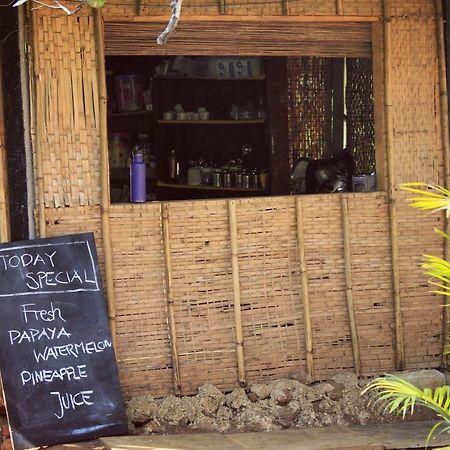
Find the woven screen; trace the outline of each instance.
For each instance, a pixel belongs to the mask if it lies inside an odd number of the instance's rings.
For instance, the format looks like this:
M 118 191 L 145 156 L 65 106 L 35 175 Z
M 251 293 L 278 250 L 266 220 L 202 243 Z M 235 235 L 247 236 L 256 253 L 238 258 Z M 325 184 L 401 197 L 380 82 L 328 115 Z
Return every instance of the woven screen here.
M 319 159 L 326 155 L 331 144 L 332 122 L 332 66 L 330 58 L 312 57 L 288 57 L 287 61 L 288 69 L 288 88 L 289 92 L 288 109 L 289 142 L 290 148 L 290 166 L 292 167 L 296 160 L 301 157 L 306 157 L 314 159 Z
M 346 104 L 347 108 L 347 148 L 351 151 L 354 156 L 355 164 L 355 173 L 372 173 L 375 169 L 374 113 L 373 86 L 372 59 L 348 58 L 346 62 L 347 66 Z

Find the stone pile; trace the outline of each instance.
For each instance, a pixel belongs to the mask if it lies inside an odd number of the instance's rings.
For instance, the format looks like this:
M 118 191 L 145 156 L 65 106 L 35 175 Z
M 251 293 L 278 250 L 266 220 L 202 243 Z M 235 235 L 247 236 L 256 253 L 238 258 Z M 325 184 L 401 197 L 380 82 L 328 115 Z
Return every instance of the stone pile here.
M 171 396 L 161 399 L 155 399 L 150 396 L 135 397 L 127 401 L 127 415 L 129 419 L 130 434 L 202 431 L 207 432 L 254 431 L 275 431 L 288 428 L 299 428 L 321 426 L 360 424 L 389 419 L 388 417 L 380 418 L 379 409 L 368 404 L 368 396 L 361 397 L 361 392 L 369 380 L 359 380 L 354 373 L 341 373 L 324 382 L 312 382 L 303 373 L 293 379 L 284 379 L 262 384 L 254 384 L 247 389 L 238 388 L 227 394 L 223 393 L 213 385 L 207 384 L 200 387 L 197 395 L 180 397 Z

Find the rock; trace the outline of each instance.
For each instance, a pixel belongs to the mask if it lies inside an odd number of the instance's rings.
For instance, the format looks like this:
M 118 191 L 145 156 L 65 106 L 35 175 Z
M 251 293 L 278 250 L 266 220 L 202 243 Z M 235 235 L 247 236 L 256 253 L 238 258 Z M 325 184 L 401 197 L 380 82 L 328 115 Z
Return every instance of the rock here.
M 269 412 L 264 410 L 257 404 L 250 404 L 248 407 L 238 413 L 233 419 L 234 425 L 237 430 L 241 430 L 257 432 L 274 431 L 281 429 L 281 427 L 274 424 L 273 419 Z
M 247 396 L 252 403 L 258 402 L 259 399 L 257 395 L 253 392 L 249 392 L 248 391 Z
M 441 386 L 445 385 L 446 383 L 445 375 L 437 370 L 435 369 L 422 369 L 420 370 L 412 370 L 394 373 L 394 374 L 421 389 L 427 388 L 434 389 Z
M 288 428 L 293 427 L 297 418 L 297 413 L 298 409 L 294 408 L 290 408 L 289 406 L 279 406 L 271 409 L 271 411 L 275 420 L 275 423 L 279 425 L 280 427 L 284 429 Z
M 294 380 L 285 379 L 281 379 L 271 383 L 271 391 L 270 398 L 276 403 L 280 405 L 285 404 L 291 400 L 300 398 L 306 396 L 308 392 L 312 391 L 313 389 L 298 381 Z
M 187 397 L 178 398 L 174 396 L 170 396 L 165 398 L 164 398 L 157 412 L 157 419 L 162 424 L 166 424 L 170 426 L 185 426 L 193 422 L 198 414 L 200 413 L 200 408 L 196 399 L 191 397 Z
M 340 384 L 344 386 L 344 388 L 350 388 L 358 386 L 358 378 L 356 374 L 352 372 L 342 372 L 333 376 L 330 380 L 336 383 Z
M 233 416 L 233 411 L 229 408 L 226 406 L 222 405 L 217 412 L 216 416 L 217 430 L 217 431 L 221 432 L 225 432 L 230 431 L 231 427 L 231 420 Z
M 206 415 L 210 416 L 215 414 L 221 405 L 223 405 L 225 401 L 225 395 L 218 389 L 214 386 L 210 384 L 206 384 L 199 387 L 197 397 L 200 408 L 202 412 Z
M 154 420 L 152 420 L 142 426 L 140 435 L 141 434 L 147 435 L 152 434 L 158 434 L 162 432 L 163 430 L 161 426 L 158 421 Z
M 304 371 L 300 369 L 294 371 L 290 373 L 289 378 L 298 381 L 303 384 L 308 385 L 312 384 L 313 380 L 311 376 Z
M 258 398 L 262 400 L 266 399 L 270 396 L 271 392 L 271 387 L 267 384 L 253 384 L 250 389 L 251 392 L 257 395 Z
M 292 389 L 286 388 L 284 389 L 273 389 L 271 393 L 271 398 L 277 405 L 284 406 L 288 404 L 293 398 Z
M 146 395 L 148 396 L 142 396 L 134 397 L 127 402 L 126 403 L 126 412 L 129 419 L 133 424 L 139 426 L 144 424 L 155 418 L 158 409 L 158 405 L 152 396 Z
M 192 425 L 191 424 L 191 429 L 197 430 L 203 432 L 210 432 L 219 431 L 218 426 L 214 418 L 203 415 L 198 415 Z
M 244 389 L 242 388 L 236 388 L 238 389 L 234 389 L 231 393 L 226 396 L 226 405 L 236 410 L 239 410 L 247 406 L 251 403 L 246 394 Z

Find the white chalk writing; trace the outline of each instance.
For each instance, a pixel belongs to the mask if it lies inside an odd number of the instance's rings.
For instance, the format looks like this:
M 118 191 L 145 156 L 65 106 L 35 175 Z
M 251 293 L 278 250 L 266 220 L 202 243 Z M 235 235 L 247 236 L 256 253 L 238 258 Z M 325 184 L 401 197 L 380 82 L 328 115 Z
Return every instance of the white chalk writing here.
M 38 351 L 34 349 L 33 352 L 36 362 L 45 361 L 49 360 L 50 358 L 57 359 L 64 356 L 72 356 L 78 358 L 82 354 L 102 353 L 106 349 L 112 347 L 112 343 L 106 339 L 98 342 L 91 341 L 86 343 L 82 342 L 76 343 L 71 343 L 59 346 L 51 346 L 53 347 L 46 346 L 43 351 Z
M 60 369 L 50 370 L 43 369 L 41 370 L 29 371 L 23 370 L 20 374 L 22 385 L 25 385 L 30 382 L 33 386 L 39 383 L 50 383 L 56 380 L 66 381 L 79 380 L 83 378 L 87 378 L 86 365 L 78 365 L 76 366 L 71 366 L 59 368 Z
M 62 419 L 66 411 L 70 409 L 74 410 L 78 407 L 85 405 L 91 405 L 95 404 L 91 401 L 91 397 L 94 391 L 92 390 L 88 390 L 86 391 L 81 391 L 74 394 L 70 393 L 63 393 L 56 391 L 50 392 L 51 395 L 57 396 L 58 405 L 59 409 L 59 414 L 55 412 L 55 416 L 59 419 Z

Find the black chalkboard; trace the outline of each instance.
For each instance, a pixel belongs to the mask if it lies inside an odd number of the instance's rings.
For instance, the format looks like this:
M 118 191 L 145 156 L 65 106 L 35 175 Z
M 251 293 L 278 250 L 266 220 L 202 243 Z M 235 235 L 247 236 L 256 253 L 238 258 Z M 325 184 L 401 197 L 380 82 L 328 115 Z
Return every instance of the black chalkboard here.
M 107 316 L 106 304 L 101 285 L 94 239 L 91 233 L 4 244 L 0 245 L 0 366 L 13 446 L 17 449 L 72 442 L 103 436 L 127 433 L 127 424 Z

